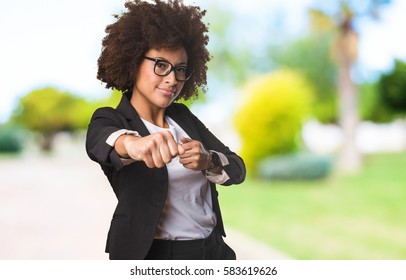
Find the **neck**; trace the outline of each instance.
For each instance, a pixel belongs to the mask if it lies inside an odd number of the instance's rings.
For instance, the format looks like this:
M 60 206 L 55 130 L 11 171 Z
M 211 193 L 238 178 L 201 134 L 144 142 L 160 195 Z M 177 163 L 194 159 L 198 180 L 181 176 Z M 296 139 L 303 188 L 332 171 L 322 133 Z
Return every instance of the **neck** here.
M 137 101 L 137 100 L 138 99 L 133 96 L 130 101 L 132 105 L 135 109 L 140 117 L 146 121 L 147 121 L 159 127 L 165 128 L 169 127 L 164 117 L 165 115 L 165 108 L 161 108 L 153 106 L 148 106 L 142 102 Z

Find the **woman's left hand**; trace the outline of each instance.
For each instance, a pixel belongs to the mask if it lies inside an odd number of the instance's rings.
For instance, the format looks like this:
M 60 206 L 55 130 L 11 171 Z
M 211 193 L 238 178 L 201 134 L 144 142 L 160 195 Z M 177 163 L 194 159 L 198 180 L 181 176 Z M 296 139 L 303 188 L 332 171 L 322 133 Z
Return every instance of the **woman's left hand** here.
M 179 140 L 182 142 L 182 146 L 185 152 L 179 156 L 179 161 L 184 167 L 195 171 L 199 171 L 208 169 L 210 165 L 210 154 L 203 146 L 199 141 L 190 139 L 183 137 Z

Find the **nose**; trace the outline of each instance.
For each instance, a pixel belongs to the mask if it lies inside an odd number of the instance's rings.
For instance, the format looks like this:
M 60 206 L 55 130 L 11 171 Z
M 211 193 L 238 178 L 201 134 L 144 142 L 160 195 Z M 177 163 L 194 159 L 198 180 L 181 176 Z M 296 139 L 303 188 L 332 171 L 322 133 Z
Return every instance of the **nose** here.
M 172 70 L 169 74 L 165 76 L 165 82 L 171 85 L 175 85 L 177 84 L 176 75 L 175 77 L 175 72 Z

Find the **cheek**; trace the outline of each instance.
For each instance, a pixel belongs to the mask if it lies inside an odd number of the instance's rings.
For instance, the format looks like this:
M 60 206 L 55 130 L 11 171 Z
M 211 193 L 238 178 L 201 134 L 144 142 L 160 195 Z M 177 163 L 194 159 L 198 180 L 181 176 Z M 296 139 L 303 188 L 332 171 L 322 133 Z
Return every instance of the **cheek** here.
M 156 75 L 152 72 L 147 69 L 144 69 L 141 67 L 139 72 L 138 73 L 135 78 L 135 84 L 138 86 L 149 87 L 154 86 L 160 82 L 160 77 Z

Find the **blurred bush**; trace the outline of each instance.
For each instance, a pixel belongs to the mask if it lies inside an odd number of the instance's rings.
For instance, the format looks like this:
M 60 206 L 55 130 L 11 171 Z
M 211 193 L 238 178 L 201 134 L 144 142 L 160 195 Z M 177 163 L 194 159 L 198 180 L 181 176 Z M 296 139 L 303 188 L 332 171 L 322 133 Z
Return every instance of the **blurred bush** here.
M 315 101 L 312 110 L 313 116 L 319 121 L 323 123 L 336 123 L 338 115 L 337 94 L 337 75 L 338 71 L 337 66 L 332 57 L 331 52 L 331 48 L 332 32 L 315 32 L 295 41 L 269 47 L 268 51 L 268 55 L 272 62 L 279 67 L 286 67 L 299 72 L 304 75 L 307 80 L 311 83 L 314 89 Z
M 360 116 L 362 120 L 367 120 L 378 123 L 387 123 L 392 121 L 395 119 L 395 115 L 392 109 L 387 106 L 382 102 L 379 90 L 378 82 L 373 82 L 371 83 L 365 83 L 360 85 L 358 89 L 359 91 L 359 104 Z
M 266 179 L 277 180 L 311 180 L 322 179 L 328 176 L 332 169 L 333 163 L 331 158 L 327 156 L 322 156 L 307 154 L 293 154 L 289 155 L 285 155 L 272 157 L 264 160 L 259 164 L 258 172 L 258 176 Z
M 399 60 L 395 60 L 395 65 L 391 72 L 382 75 L 379 81 L 379 87 L 381 99 L 384 104 L 391 109 L 396 113 L 403 116 L 406 112 L 406 63 Z
M 22 151 L 23 147 L 23 141 L 22 130 L 19 128 L 13 126 L 7 125 L 3 125 L 5 126 L 0 126 L 0 153 L 18 153 Z
M 113 91 L 106 99 L 102 99 L 92 102 L 68 92 L 63 92 L 56 88 L 49 87 L 31 91 L 20 99 L 17 107 L 13 112 L 11 122 L 18 124 L 38 134 L 37 140 L 40 146 L 43 151 L 51 151 L 53 148 L 53 140 L 56 134 L 62 131 L 73 132 L 86 129 L 93 113 L 98 107 L 107 106 L 116 107 L 121 97 L 121 92 Z
M 57 132 L 64 131 L 71 131 L 75 128 L 74 124 L 77 116 L 77 97 L 67 92 L 63 92 L 55 88 L 49 87 L 32 91 L 20 99 L 18 107 L 14 111 L 12 121 L 19 124 L 32 131 L 39 133 L 42 137 L 41 148 L 46 151 L 52 150 L 52 141 Z
M 394 121 L 395 119 L 404 117 L 406 112 L 406 63 L 399 60 L 395 60 L 393 69 L 386 73 L 384 73 L 380 76 L 378 81 L 361 84 L 359 87 L 359 96 L 360 112 L 362 120 L 369 120 L 378 123 L 386 123 Z
M 246 98 L 242 106 L 237 112 L 235 116 L 235 126 L 242 142 L 241 156 L 243 157 L 248 170 L 251 174 L 255 175 L 258 161 L 273 155 L 290 153 L 297 150 L 300 146 L 301 142 L 301 131 L 303 122 L 306 118 L 311 110 L 311 105 L 313 97 L 313 89 L 303 77 L 298 73 L 291 70 L 282 70 L 266 75 L 262 76 L 248 85 L 244 93 Z

